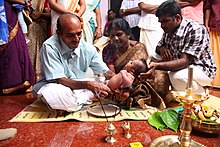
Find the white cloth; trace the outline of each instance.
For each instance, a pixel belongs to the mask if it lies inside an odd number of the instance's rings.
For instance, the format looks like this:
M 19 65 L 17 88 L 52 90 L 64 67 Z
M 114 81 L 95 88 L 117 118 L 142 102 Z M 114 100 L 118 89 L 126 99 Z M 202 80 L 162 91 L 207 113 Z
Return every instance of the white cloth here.
M 62 13 L 57 13 L 56 11 L 52 10 L 51 11 L 51 34 L 54 35 L 56 34 L 57 24 L 57 20 L 61 14 Z M 68 8 L 70 4 L 69 3 L 73 0 L 57 0 L 57 4 L 66 9 L 68 9 Z
M 62 84 L 50 83 L 51 84 L 47 84 L 42 87 L 41 88 L 37 93 L 37 97 L 40 98 L 44 97 L 43 98 L 52 109 L 56 109 L 68 111 L 69 112 L 76 111 L 82 108 L 83 104 L 91 104 L 92 101 L 90 99 L 94 98 L 94 96 L 92 92 L 86 89 L 74 90 L 72 91 L 70 88 L 63 85 Z
M 204 72 L 197 67 L 194 66 L 193 69 L 193 92 L 197 93 L 201 93 L 205 91 L 204 90 L 202 86 L 210 86 L 211 84 L 212 79 L 207 76 Z M 168 72 L 171 83 L 175 91 L 185 91 L 186 86 L 188 79 L 188 68 L 186 68 L 181 70 L 173 72 Z
M 145 13 L 142 9 L 141 13 L 141 17 L 138 25 L 141 29 L 140 34 L 140 42 L 144 44 L 146 46 L 147 52 L 150 58 L 155 58 L 159 60 L 161 60 L 161 57 L 155 52 L 157 44 L 162 37 L 163 31 L 160 26 L 160 24 L 158 21 L 158 19 L 155 14 L 151 14 Z M 140 0 L 140 2 L 138 3 L 144 2 L 142 3 L 153 5 L 159 5 L 166 0 Z
M 24 19 L 24 17 L 22 11 L 19 11 L 18 14 L 18 21 L 20 26 L 21 26 L 23 34 L 24 33 L 28 33 L 28 30 L 27 25 Z
M 84 34 L 83 38 L 85 38 L 87 43 L 93 44 L 94 38 L 94 33 L 95 33 L 93 29 L 93 27 L 97 27 L 96 17 L 95 8 L 97 8 L 98 4 L 99 4 L 100 0 L 85 0 L 86 5 L 86 9 L 83 15 L 82 15 L 84 26 Z M 92 21 L 95 24 L 91 24 Z
M 150 58 L 152 58 L 152 57 L 158 60 L 161 60 L 162 59 L 160 55 L 159 55 L 155 52 L 156 48 L 156 47 L 158 43 L 161 39 L 163 33 L 163 29 L 162 32 L 160 29 L 156 30 L 149 30 L 141 29 L 140 32 L 141 36 L 140 34 L 140 42 L 144 44 L 145 44 L 147 52 Z
M 138 14 L 131 14 L 123 17 L 129 24 L 131 28 L 138 26 L 139 21 L 140 19 L 140 15 Z M 123 0 L 121 4 L 121 8 L 119 9 L 128 9 L 138 7 L 139 0 Z
M 154 15 L 156 14 L 150 14 L 143 11 L 141 11 L 141 16 L 138 26 L 141 28 L 148 30 L 156 30 L 161 29 L 160 27 L 160 23 L 158 22 L 158 18 Z M 139 3 L 144 2 L 142 3 L 153 5 L 159 5 L 166 0 L 140 0 Z

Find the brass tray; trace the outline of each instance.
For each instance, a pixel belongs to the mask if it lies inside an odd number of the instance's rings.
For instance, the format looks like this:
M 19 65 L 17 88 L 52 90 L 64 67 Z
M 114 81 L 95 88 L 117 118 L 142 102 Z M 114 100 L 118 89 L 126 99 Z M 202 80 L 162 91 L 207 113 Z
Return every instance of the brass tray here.
M 192 120 L 192 126 L 193 130 L 195 130 L 201 132 L 213 134 L 220 134 L 220 124 L 216 123 L 212 123 L 204 122 L 197 120 Z
M 90 115 L 97 117 L 106 118 L 104 117 L 113 117 L 117 115 L 121 112 L 121 108 L 118 106 L 114 104 L 103 104 L 103 106 L 105 113 L 104 113 L 100 104 L 96 104 L 98 105 L 93 105 L 87 108 L 87 113 Z M 105 115 L 106 113 L 106 116 Z
M 153 141 L 150 145 L 150 147 L 169 147 L 167 146 L 172 147 L 179 147 L 180 144 L 178 143 L 180 143 L 177 135 L 165 135 L 167 136 L 162 136 L 157 138 L 154 140 Z M 205 147 L 205 145 L 199 143 L 192 140 L 191 139 L 190 147 Z

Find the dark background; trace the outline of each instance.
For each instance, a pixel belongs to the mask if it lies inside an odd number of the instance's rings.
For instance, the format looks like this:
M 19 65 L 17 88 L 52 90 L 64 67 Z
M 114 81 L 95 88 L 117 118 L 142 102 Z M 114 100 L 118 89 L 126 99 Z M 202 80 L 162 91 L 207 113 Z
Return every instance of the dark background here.
M 119 18 L 120 17 L 119 12 L 119 8 L 120 10 L 122 0 L 111 0 L 110 5 L 110 9 L 114 10 L 116 13 L 116 17 Z

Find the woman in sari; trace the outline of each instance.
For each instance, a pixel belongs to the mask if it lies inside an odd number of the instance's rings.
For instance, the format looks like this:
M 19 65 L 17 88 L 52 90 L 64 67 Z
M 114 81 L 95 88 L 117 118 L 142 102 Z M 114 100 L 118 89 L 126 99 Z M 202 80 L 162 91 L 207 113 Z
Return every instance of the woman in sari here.
M 45 7 L 46 1 L 44 0 L 38 0 L 36 1 L 32 1 L 32 7 L 33 7 L 35 11 L 32 13 L 30 15 L 33 21 L 28 27 L 28 37 L 30 40 L 31 41 L 27 44 L 31 61 L 32 61 L 32 65 L 34 69 L 35 75 L 35 81 L 37 81 L 39 79 L 41 71 L 40 64 L 40 55 L 39 57 L 40 49 L 42 44 L 48 37 L 48 26 L 50 22 L 47 20 L 50 20 L 50 11 L 48 7 Z
M 86 42 L 93 44 L 94 40 L 98 39 L 102 37 L 102 27 L 101 29 L 102 24 L 100 8 L 100 0 L 86 0 L 86 10 L 84 14 L 82 15 L 84 24 L 84 32 L 83 37 L 85 38 Z
M 130 37 L 131 30 L 128 23 L 124 19 L 116 18 L 109 24 L 108 31 L 110 35 L 110 41 L 108 45 L 103 49 L 103 58 L 104 62 L 108 65 L 110 69 L 116 73 L 116 74 L 120 72 L 129 61 L 132 61 L 138 59 L 147 59 L 148 56 L 145 47 L 142 43 L 135 41 L 129 39 Z
M 4 6 L 0 6 L 5 8 L 8 27 L 8 43 L 3 45 L 0 45 L 0 94 L 4 94 L 23 93 L 32 85 L 34 84 L 34 74 L 29 56 L 27 47 L 24 35 L 18 23 L 17 15 L 16 11 L 12 6 L 12 4 L 16 2 L 20 4 L 25 5 L 25 2 L 22 0 L 9 0 L 4 0 Z
M 56 34 L 56 28 L 57 20 L 61 14 L 66 13 L 75 13 L 79 16 L 81 17 L 84 13 L 86 9 L 86 7 L 85 0 L 49 0 L 49 3 L 52 10 L 51 13 L 51 31 L 52 35 Z
M 108 45 L 103 49 L 103 59 L 104 61 L 111 70 L 117 74 L 122 70 L 124 70 L 126 66 L 125 66 L 129 61 L 133 61 L 139 59 L 143 59 L 147 60 L 149 58 L 148 57 L 145 46 L 141 43 L 130 39 L 131 30 L 127 21 L 121 18 L 115 18 L 110 24 L 108 28 L 108 30 L 110 37 L 110 41 Z M 161 109 L 165 108 L 165 105 L 162 98 L 160 96 L 154 89 L 147 81 L 148 80 L 144 80 L 138 79 L 136 76 L 134 84 L 133 85 L 134 89 L 132 90 L 130 94 L 135 101 L 133 102 L 137 103 L 140 99 L 147 101 L 152 105 Z M 131 105 L 130 102 L 126 103 L 127 107 L 128 107 L 132 106 Z M 116 95 L 116 102 L 121 97 L 120 95 L 118 99 Z M 151 97 L 148 97 L 150 93 Z
M 220 5 L 220 1 L 218 0 L 205 0 L 204 3 L 205 21 L 205 25 L 208 31 L 209 31 L 210 39 L 210 44 L 214 57 L 217 68 L 217 72 L 215 77 L 213 81 L 212 82 L 212 86 L 215 87 L 220 88 L 220 51 L 220 11 L 219 9 Z

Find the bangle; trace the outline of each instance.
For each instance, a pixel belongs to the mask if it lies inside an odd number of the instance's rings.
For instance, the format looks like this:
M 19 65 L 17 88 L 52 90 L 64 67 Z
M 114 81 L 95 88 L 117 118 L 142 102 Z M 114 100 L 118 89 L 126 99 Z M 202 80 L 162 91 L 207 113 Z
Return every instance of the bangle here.
M 103 29 L 101 27 L 97 27 L 97 29 Z

